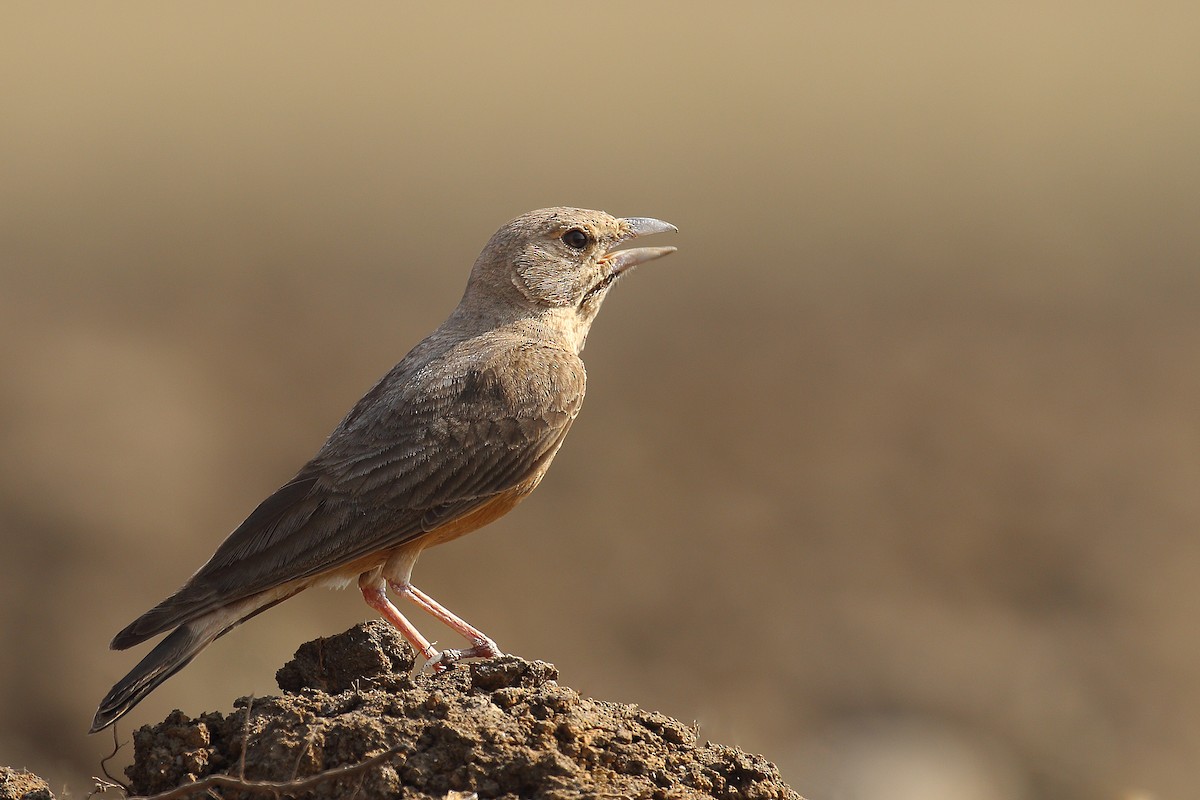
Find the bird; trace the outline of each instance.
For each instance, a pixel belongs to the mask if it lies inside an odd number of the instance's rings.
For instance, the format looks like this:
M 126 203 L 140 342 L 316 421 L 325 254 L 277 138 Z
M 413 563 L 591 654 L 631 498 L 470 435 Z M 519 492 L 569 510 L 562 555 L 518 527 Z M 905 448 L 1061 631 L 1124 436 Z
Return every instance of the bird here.
M 510 511 L 538 486 L 580 410 L 587 380 L 581 355 L 592 323 L 612 286 L 637 266 L 677 251 L 675 247 L 620 247 L 632 238 L 678 231 L 672 224 L 648 217 L 616 218 L 602 211 L 557 206 L 529 212 L 510 220 L 491 237 L 474 263 L 460 301 L 443 324 L 421 341 L 352 407 L 309 462 L 254 509 L 180 589 L 118 632 L 110 647 L 121 651 L 170 631 L 100 702 L 90 730 L 93 734 L 113 724 L 216 639 L 256 615 L 313 586 L 341 588 L 356 582 L 367 604 L 396 627 L 437 673 L 463 658 L 491 658 L 502 654 L 496 642 L 411 584 L 412 570 L 421 552 L 485 526 Z M 439 620 L 470 642 L 467 648 L 438 650 L 393 604 L 387 589 Z

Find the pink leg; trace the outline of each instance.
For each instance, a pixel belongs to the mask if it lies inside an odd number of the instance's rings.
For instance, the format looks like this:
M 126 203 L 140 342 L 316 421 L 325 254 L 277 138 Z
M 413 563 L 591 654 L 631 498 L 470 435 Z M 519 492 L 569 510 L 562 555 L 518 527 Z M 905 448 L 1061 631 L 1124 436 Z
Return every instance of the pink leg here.
M 440 621 L 466 638 L 474 646 L 461 650 L 445 649 L 433 663 L 435 671 L 441 671 L 448 665 L 462 658 L 489 658 L 499 656 L 502 652 L 493 640 L 408 582 L 396 582 L 388 581 L 388 585 L 399 595 L 410 600 Z
M 368 573 L 360 577 L 359 586 L 366 602 L 386 619 L 430 662 L 441 663 L 442 655 L 403 615 L 390 601 L 385 594 L 382 583 L 375 585 L 366 581 Z

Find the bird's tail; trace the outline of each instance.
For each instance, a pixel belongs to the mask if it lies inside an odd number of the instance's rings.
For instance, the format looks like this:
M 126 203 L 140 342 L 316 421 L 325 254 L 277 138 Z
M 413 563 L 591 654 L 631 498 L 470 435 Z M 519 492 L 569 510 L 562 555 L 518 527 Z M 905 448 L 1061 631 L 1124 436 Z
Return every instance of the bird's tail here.
M 204 625 L 199 621 L 180 626 L 164 639 L 139 662 L 136 667 L 113 687 L 101 702 L 95 715 L 90 732 L 95 733 L 110 725 L 130 710 L 154 689 L 185 666 L 220 633 L 211 632 L 211 625 Z
M 109 692 L 100 703 L 89 732 L 95 733 L 110 725 L 129 711 L 158 686 L 185 666 L 202 650 L 216 639 L 243 622 L 273 606 L 303 589 L 303 584 L 278 588 L 249 597 L 217 609 L 181 625 L 160 642 L 122 679 Z

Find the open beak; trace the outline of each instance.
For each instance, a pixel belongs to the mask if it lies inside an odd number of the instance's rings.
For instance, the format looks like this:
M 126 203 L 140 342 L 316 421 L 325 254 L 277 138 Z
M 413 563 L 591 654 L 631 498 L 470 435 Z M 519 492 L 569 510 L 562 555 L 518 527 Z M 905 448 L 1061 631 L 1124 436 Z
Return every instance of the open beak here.
M 677 247 L 648 247 L 609 251 L 602 260 L 609 265 L 610 274 L 614 277 L 630 270 L 638 265 L 673 253 Z M 660 233 L 677 232 L 677 228 L 671 224 L 657 219 L 644 217 L 621 218 L 622 227 L 629 233 L 622 240 Z

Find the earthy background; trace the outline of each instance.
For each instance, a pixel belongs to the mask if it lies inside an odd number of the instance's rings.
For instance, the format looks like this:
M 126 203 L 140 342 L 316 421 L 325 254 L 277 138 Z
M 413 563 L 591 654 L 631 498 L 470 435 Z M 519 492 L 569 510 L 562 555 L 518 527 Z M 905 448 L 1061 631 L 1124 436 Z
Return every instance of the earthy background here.
M 702 736 L 768 755 L 801 793 L 814 798 L 1178 798 L 1200 793 L 1200 273 L 1200 14 L 1189 4 L 1048 3 L 463 5 L 441 11 L 397 4 L 5 4 L 0 10 L 0 763 L 30 768 L 81 797 L 112 739 L 84 735 L 97 700 L 143 654 L 107 651 L 113 632 L 177 587 L 261 498 L 290 476 L 364 390 L 455 305 L 472 260 L 495 227 L 526 209 L 564 203 L 674 221 L 680 253 L 643 269 L 612 293 L 588 344 L 588 406 L 535 498 L 487 531 L 425 556 L 416 582 L 489 632 L 509 651 L 554 662 L 572 687 L 700 722 Z M 299 643 L 371 616 L 356 593 L 308 592 L 227 636 L 140 706 L 121 728 L 272 691 L 274 671 Z

